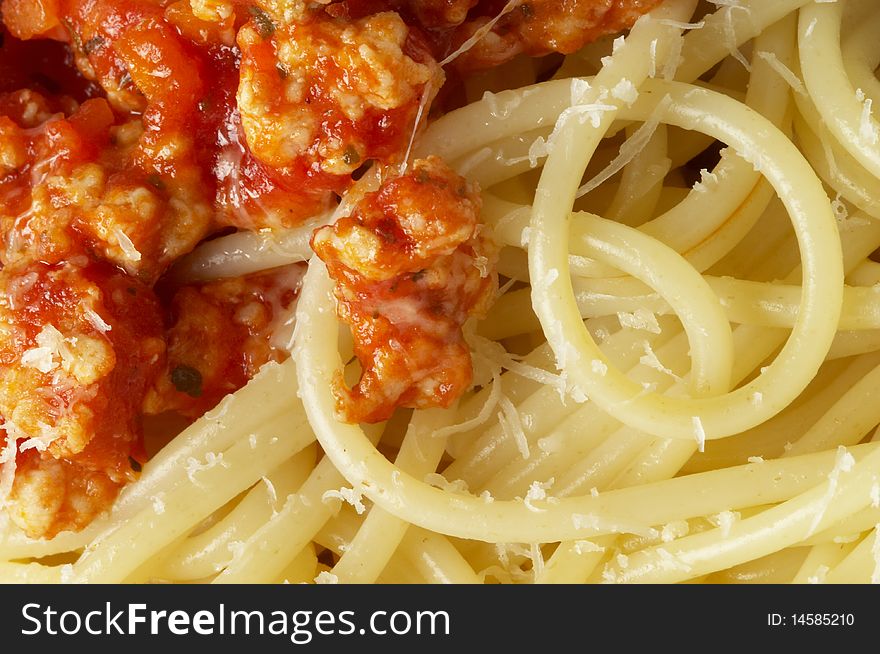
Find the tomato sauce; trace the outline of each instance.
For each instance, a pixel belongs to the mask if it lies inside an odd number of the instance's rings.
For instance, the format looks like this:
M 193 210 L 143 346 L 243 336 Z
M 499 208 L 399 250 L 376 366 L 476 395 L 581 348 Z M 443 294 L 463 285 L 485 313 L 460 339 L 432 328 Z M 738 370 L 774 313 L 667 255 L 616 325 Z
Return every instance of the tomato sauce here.
M 142 462 L 142 414 L 172 411 L 193 419 L 247 382 L 263 363 L 288 356 L 277 338 L 280 318 L 292 315 L 302 267 L 176 288 L 160 283 L 169 267 L 204 240 L 225 231 L 292 228 L 331 209 L 366 167 L 378 166 L 388 177 L 378 191 L 363 198 L 351 215 L 315 232 L 312 244 L 334 278 L 339 316 L 351 327 L 361 374 L 354 386 L 336 382 L 339 416 L 347 421 L 384 421 L 399 407 L 449 406 L 472 382 L 470 353 L 462 331 L 465 321 L 484 310 L 496 290 L 495 247 L 479 221 L 480 192 L 435 157 L 412 163 L 406 175 L 394 175 L 408 155 L 410 145 L 446 77 L 439 63 L 503 10 L 503 0 L 0 0 L 0 422 L 0 496 L 14 522 L 34 537 L 81 528 L 107 507 Z M 455 76 L 505 61 L 518 53 L 570 52 L 601 34 L 624 29 L 658 0 L 525 0 L 496 22 L 487 35 L 451 64 Z

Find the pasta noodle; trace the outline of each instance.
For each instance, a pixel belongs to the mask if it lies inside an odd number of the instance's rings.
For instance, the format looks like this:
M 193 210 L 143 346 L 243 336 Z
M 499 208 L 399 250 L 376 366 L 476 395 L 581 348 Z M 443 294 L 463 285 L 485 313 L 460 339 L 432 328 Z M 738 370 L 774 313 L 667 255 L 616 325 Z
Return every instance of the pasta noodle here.
M 434 155 L 481 188 L 480 228 L 497 246 L 501 287 L 482 314 L 465 321 L 462 336 L 473 361 L 473 384 L 447 408 L 397 409 L 390 419 L 372 424 L 347 423 L 339 415 L 338 380 L 358 377 L 357 345 L 340 325 L 332 265 L 311 251 L 317 228 L 331 229 L 389 176 L 376 165 L 352 186 L 335 209 L 324 208 L 298 227 L 230 233 L 204 242 L 176 263 L 170 276 L 188 283 L 224 279 L 299 263 L 307 266 L 296 304 L 285 313 L 287 360 L 267 363 L 253 379 L 159 448 L 108 511 L 82 530 L 33 539 L 8 520 L 0 527 L 0 580 L 8 582 L 669 583 L 880 583 L 880 262 L 880 85 L 879 4 L 866 2 L 664 0 L 618 39 L 600 39 L 546 67 L 520 58 L 466 82 L 467 103 L 415 126 L 404 167 Z M 491 21 L 441 65 L 465 56 L 494 27 Z M 418 123 L 433 92 L 427 88 L 420 100 Z

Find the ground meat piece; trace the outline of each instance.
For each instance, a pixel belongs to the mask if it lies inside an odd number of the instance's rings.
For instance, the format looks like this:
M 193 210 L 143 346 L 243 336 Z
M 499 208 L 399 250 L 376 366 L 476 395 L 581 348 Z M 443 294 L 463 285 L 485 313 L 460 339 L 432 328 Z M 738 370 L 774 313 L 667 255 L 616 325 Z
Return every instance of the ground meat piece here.
M 384 183 L 377 192 L 367 194 L 350 215 L 316 231 L 311 243 L 334 279 L 339 316 L 350 325 L 355 343 L 355 354 L 363 370 L 359 382 L 350 390 L 338 379 L 335 389 L 340 417 L 349 422 L 377 422 L 389 418 L 397 406 L 421 408 L 450 405 L 472 382 L 471 356 L 462 334 L 462 324 L 472 315 L 482 312 L 491 300 L 498 282 L 494 270 L 496 250 L 478 222 L 480 199 L 476 189 L 437 158 L 416 161 L 409 173 Z
M 490 32 L 486 34 L 455 61 L 455 67 L 464 72 L 489 68 L 504 63 L 521 52 L 536 57 L 553 52 L 571 53 L 602 36 L 619 32 L 632 26 L 637 18 L 659 4 L 660 0 L 521 0 L 494 24 Z M 436 58 L 443 59 L 491 21 L 499 17 L 507 7 L 509 0 L 343 0 L 330 4 L 325 10 L 331 15 L 350 18 L 356 18 L 390 10 L 398 12 L 410 26 L 416 26 L 428 35 Z
M 30 90 L 0 96 L 0 108 L 8 109 L 8 116 L 0 116 L 0 227 L 3 237 L 0 247 L 0 261 L 7 266 L 35 260 L 57 263 L 84 251 L 107 260 L 148 282 L 155 280 L 171 262 L 194 247 L 206 235 L 211 219 L 210 201 L 203 192 L 200 174 L 195 167 L 181 167 L 167 175 L 135 163 L 137 143 L 143 131 L 139 119 L 119 123 L 105 99 L 88 100 L 68 116 L 49 113 L 50 102 Z
M 620 32 L 631 27 L 637 18 L 659 4 L 660 0 L 524 0 L 495 24 L 491 33 L 479 41 L 456 61 L 456 67 L 463 71 L 489 68 L 501 64 L 520 53 L 536 56 L 557 52 L 568 54 L 605 35 Z M 450 39 L 453 48 L 462 43 L 503 10 L 508 0 L 481 0 L 477 8 Z
M 394 11 L 401 15 L 408 24 L 417 25 L 420 29 L 428 31 L 441 31 L 446 28 L 458 26 L 464 22 L 472 8 L 479 4 L 479 0 L 342 0 L 328 5 L 326 10 L 328 14 L 340 17 L 357 18 L 385 11 Z
M 207 22 L 222 23 L 231 19 L 234 15 L 236 2 L 229 0 L 189 0 L 189 4 L 192 14 L 199 19 Z M 178 4 L 188 4 L 185 2 Z
M 74 461 L 42 458 L 34 451 L 28 451 L 19 457 L 9 499 L 8 513 L 13 522 L 32 537 L 51 537 L 62 531 L 78 531 L 86 526 L 111 505 L 123 483 L 100 470 L 93 470 Z
M 428 29 L 433 29 L 457 26 L 463 23 L 466 19 L 469 11 L 478 4 L 479 0 L 408 0 L 405 4 L 410 13 L 418 20 L 419 24 Z
M 28 496 L 28 503 L 45 491 L 45 506 L 87 506 L 75 497 L 112 498 L 116 487 L 133 477 L 131 457 L 142 459 L 139 417 L 148 381 L 163 364 L 164 350 L 160 309 L 153 292 L 135 280 L 105 264 L 91 263 L 85 258 L 57 265 L 38 263 L 0 270 L 0 419 L 3 472 L 0 476 L 0 491 L 7 492 L 17 463 L 29 471 L 13 489 L 12 499 Z M 96 513 L 90 508 L 77 516 L 46 508 L 47 513 L 31 514 L 38 509 L 14 507 L 9 511 L 31 535 L 46 536 L 84 524 Z M 57 475 L 62 473 L 80 485 L 64 501 Z M 53 466 L 50 461 L 64 461 L 66 467 Z M 47 522 L 48 513 L 58 517 Z
M 62 28 L 59 9 L 60 0 L 3 0 L 0 4 L 4 23 L 17 38 L 24 39 L 30 39 L 36 36 L 60 35 Z
M 202 45 L 222 44 L 226 46 L 234 45 L 237 24 L 239 20 L 232 3 L 216 0 L 179 0 L 168 5 L 165 11 L 165 18 L 171 24 L 184 36 L 195 43 Z
M 171 325 L 167 332 L 168 352 L 167 363 L 155 380 L 145 403 L 145 411 L 150 414 L 172 411 L 195 418 L 212 408 L 226 395 L 245 385 L 265 362 L 282 360 L 288 357 L 282 333 L 291 326 L 284 323 L 292 317 L 304 266 L 297 264 L 272 271 L 207 283 L 184 286 L 176 291 L 171 302 Z
M 335 20 L 322 13 L 310 15 L 304 22 L 276 23 L 269 14 L 259 13 L 237 34 L 242 56 L 238 103 L 244 135 L 251 152 L 262 163 L 282 172 L 286 177 L 301 180 L 300 186 L 314 195 L 313 207 L 303 207 L 311 213 L 326 207 L 332 191 L 342 191 L 351 183 L 351 174 L 369 160 L 389 161 L 399 159 L 406 150 L 424 93 L 429 101 L 441 83 L 441 71 L 397 14 L 387 12 L 352 21 Z

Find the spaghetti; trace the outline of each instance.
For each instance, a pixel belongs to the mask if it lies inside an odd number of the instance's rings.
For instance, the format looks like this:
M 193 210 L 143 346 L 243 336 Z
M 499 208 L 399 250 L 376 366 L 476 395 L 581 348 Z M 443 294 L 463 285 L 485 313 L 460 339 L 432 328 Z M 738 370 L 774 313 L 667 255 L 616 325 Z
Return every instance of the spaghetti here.
M 594 583 L 875 582 L 880 578 L 880 460 L 877 392 L 880 369 L 880 123 L 877 119 L 880 9 L 872 0 L 664 1 L 638 18 L 624 36 L 602 38 L 555 59 L 534 60 L 515 53 L 541 54 L 514 4 L 504 3 L 450 31 L 446 71 L 488 68 L 461 83 L 467 103 L 420 123 L 442 74 L 408 42 L 402 47 L 399 94 L 376 100 L 372 110 L 404 114 L 414 133 L 395 134 L 406 165 L 390 160 L 350 122 L 357 163 L 376 161 L 344 190 L 339 180 L 356 168 L 355 157 L 324 147 L 307 152 L 322 168 L 298 225 L 279 219 L 277 190 L 254 191 L 239 209 L 266 217 L 265 229 L 221 234 L 178 260 L 165 279 L 216 299 L 225 278 L 281 269 L 296 302 L 265 289 L 257 297 L 276 318 L 254 324 L 272 332 L 272 352 L 251 380 L 205 413 L 197 401 L 199 418 L 168 440 L 166 424 L 141 472 L 102 514 L 80 529 L 37 538 L 8 520 L 0 533 L 0 580 L 84 582 Z M 258 20 L 247 29 L 248 66 L 259 76 L 267 64 Z M 299 174 L 287 132 L 271 132 L 259 142 Z M 436 215 L 400 190 L 427 186 Z M 418 366 L 413 343 L 447 353 Z M 369 411 L 346 413 L 341 401 L 356 392 Z M 328 95 L 319 100 L 347 112 L 346 99 Z M 234 164 L 247 173 L 249 153 L 237 152 Z M 319 38 L 329 40 L 337 24 L 327 18 Z M 106 257 L 125 262 L 122 240 Z M 254 114 L 244 129 L 260 131 Z M 240 213 L 226 223 L 245 227 Z

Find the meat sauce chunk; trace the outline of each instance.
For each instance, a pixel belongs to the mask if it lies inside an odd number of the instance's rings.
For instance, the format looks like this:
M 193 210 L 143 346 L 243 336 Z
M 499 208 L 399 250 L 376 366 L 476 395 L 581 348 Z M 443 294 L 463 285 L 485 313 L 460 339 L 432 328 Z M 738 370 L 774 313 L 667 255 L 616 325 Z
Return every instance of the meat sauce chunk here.
M 522 0 L 509 8 L 507 0 L 343 0 L 329 5 L 325 11 L 333 15 L 356 17 L 388 10 L 396 11 L 411 25 L 417 26 L 427 34 L 437 58 L 442 59 L 453 52 L 485 26 L 495 21 L 489 32 L 468 48 L 455 61 L 455 67 L 464 72 L 490 68 L 501 64 L 521 53 L 538 56 L 555 52 L 568 54 L 605 35 L 619 32 L 632 26 L 637 18 L 659 4 L 660 0 Z
M 316 231 L 311 245 L 325 263 L 334 282 L 339 317 L 350 326 L 354 341 L 354 352 L 363 370 L 359 382 L 350 389 L 339 378 L 334 388 L 339 415 L 348 422 L 376 422 L 388 419 L 396 407 L 447 407 L 467 389 L 472 380 L 471 356 L 461 330 L 466 319 L 486 309 L 498 285 L 494 269 L 496 248 L 483 233 L 478 218 L 481 201 L 475 187 L 449 169 L 438 157 L 415 161 L 409 173 L 384 183 L 378 191 L 366 195 L 349 216 Z
M 38 263 L 0 270 L 0 403 L 2 467 L 0 493 L 11 500 L 9 514 L 31 536 L 51 536 L 60 531 L 81 528 L 105 507 L 121 485 L 133 478 L 132 461 L 142 460 L 140 423 L 141 407 L 149 383 L 163 363 L 164 353 L 160 307 L 152 291 L 135 280 L 105 264 L 90 263 L 86 258 L 57 265 Z
M 170 326 L 166 333 L 168 348 L 167 363 L 153 383 L 145 404 L 145 411 L 151 414 L 172 411 L 195 419 L 212 408 L 226 395 L 244 386 L 257 372 L 262 365 L 270 361 L 281 361 L 287 357 L 286 343 L 281 336 L 290 326 L 304 266 L 296 264 L 267 272 L 206 283 L 183 286 L 174 293 L 170 308 Z
M 458 68 L 464 70 L 486 69 L 501 64 L 521 53 L 536 57 L 554 52 L 569 54 L 605 35 L 618 33 L 631 27 L 640 16 L 659 4 L 659 0 L 524 0 L 497 22 L 487 36 L 479 41 L 456 62 Z M 479 3 L 476 15 L 461 25 L 453 36 L 453 44 L 462 43 L 504 10 L 507 0 L 487 0 Z
M 284 23 L 282 18 L 260 10 L 238 33 L 238 44 L 242 52 L 241 75 L 237 98 L 243 132 L 250 151 L 285 186 L 297 185 L 313 199 L 299 207 L 301 213 L 312 214 L 330 207 L 335 196 L 351 184 L 351 175 L 368 161 L 389 162 L 399 160 L 406 150 L 414 128 L 420 104 L 426 104 L 442 83 L 442 73 L 421 41 L 394 12 L 385 12 L 351 21 L 334 19 L 322 12 L 307 13 L 298 21 Z
M 165 176 L 134 162 L 134 151 L 143 129 L 139 120 L 117 120 L 108 102 L 102 99 L 91 99 L 80 105 L 68 99 L 69 116 L 36 92 L 25 90 L 0 95 L 0 108 L 6 109 L 0 119 L 0 227 L 3 237 L 0 246 L 0 262 L 7 266 L 35 260 L 57 263 L 83 252 L 110 262 L 145 281 L 152 282 L 173 260 L 192 249 L 205 235 L 210 219 L 210 209 L 199 187 L 198 174 L 194 171 Z

